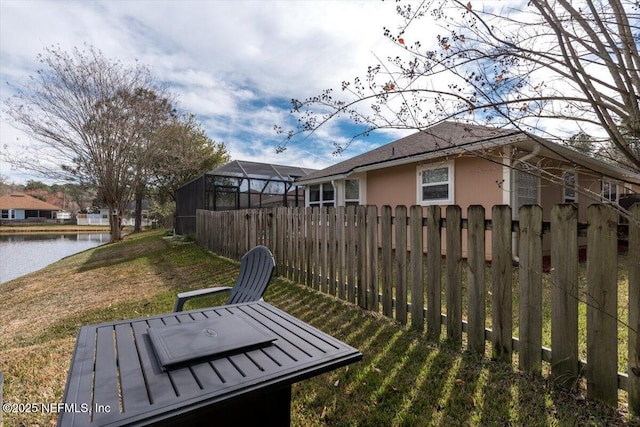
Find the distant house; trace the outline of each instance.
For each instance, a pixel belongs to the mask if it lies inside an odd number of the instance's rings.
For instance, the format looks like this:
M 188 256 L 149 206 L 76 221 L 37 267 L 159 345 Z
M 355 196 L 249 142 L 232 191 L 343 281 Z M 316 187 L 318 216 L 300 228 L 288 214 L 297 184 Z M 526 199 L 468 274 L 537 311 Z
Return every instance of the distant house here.
M 57 213 L 63 210 L 59 207 L 28 195 L 19 193 L 15 194 L 0 196 L 0 220 L 5 221 L 22 221 L 20 220 L 31 221 L 57 219 Z

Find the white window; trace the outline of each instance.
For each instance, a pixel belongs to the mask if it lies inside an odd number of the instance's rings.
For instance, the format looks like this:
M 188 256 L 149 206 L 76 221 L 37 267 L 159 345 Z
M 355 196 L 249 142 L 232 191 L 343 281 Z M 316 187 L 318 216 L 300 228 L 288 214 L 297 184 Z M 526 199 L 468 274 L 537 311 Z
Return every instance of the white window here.
M 453 162 L 449 162 L 444 164 L 440 163 L 436 165 L 419 167 L 418 172 L 418 204 L 424 205 L 445 204 L 454 204 L 454 171 Z
M 330 183 L 325 183 L 323 184 L 318 184 L 309 186 L 309 206 L 313 207 L 317 206 L 322 207 L 330 207 L 334 206 L 335 202 L 335 191 L 333 185 Z
M 575 203 L 577 200 L 576 183 L 577 185 L 577 176 L 575 171 L 569 170 L 564 173 L 563 178 L 563 197 L 564 203 Z
M 603 201 L 607 201 L 606 200 L 618 203 L 619 197 L 618 185 L 615 181 L 603 179 L 602 182 L 602 195 Z
M 360 179 L 346 179 L 345 182 L 345 201 L 344 205 L 347 206 L 354 205 L 356 206 L 360 204 Z

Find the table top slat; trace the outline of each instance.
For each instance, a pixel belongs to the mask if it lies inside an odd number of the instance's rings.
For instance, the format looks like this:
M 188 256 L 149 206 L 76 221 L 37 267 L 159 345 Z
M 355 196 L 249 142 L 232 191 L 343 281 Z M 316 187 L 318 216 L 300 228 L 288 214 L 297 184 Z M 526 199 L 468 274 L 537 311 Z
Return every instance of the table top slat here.
M 102 424 L 111 420 L 120 412 L 119 391 L 119 381 L 120 375 L 117 364 L 115 342 L 114 336 L 115 332 L 114 327 L 102 327 L 97 329 L 97 339 L 95 360 L 96 366 L 101 366 L 104 368 L 95 372 L 94 387 L 94 392 L 92 404 L 92 410 L 95 410 L 96 406 L 108 407 L 110 411 L 95 411 L 92 416 L 95 423 Z
M 140 361 L 140 357 L 134 339 L 132 325 L 129 323 L 125 324 L 120 324 L 115 326 L 118 357 L 118 362 L 120 369 L 121 386 L 122 392 L 123 412 L 147 410 L 151 404 L 147 387 Z

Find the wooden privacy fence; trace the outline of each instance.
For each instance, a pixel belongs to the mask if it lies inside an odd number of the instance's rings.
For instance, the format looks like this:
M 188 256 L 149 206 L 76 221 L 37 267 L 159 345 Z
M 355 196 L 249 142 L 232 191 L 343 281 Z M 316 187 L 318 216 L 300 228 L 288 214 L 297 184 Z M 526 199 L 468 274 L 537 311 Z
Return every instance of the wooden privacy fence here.
M 553 206 L 550 222 L 542 222 L 542 209 L 538 206 L 523 206 L 519 212 L 519 221 L 513 221 L 510 206 L 493 206 L 489 221 L 482 206 L 469 206 L 465 220 L 459 206 L 448 206 L 443 219 L 440 207 L 400 206 L 395 208 L 370 206 L 327 208 L 281 208 L 217 212 L 201 210 L 197 212 L 197 241 L 201 246 L 226 257 L 238 259 L 255 244 L 268 245 L 276 258 L 277 274 L 410 325 L 423 329 L 430 338 L 440 338 L 443 324 L 448 339 L 461 344 L 466 331 L 468 350 L 484 355 L 487 340 L 491 343 L 492 358 L 509 361 L 517 350 L 519 366 L 522 371 L 540 373 L 543 361 L 550 362 L 553 380 L 572 389 L 582 375 L 586 376 L 587 396 L 617 406 L 619 389 L 627 391 L 630 412 L 640 414 L 640 226 L 640 206 L 636 206 L 625 232 L 628 242 L 627 265 L 621 267 L 628 270 L 628 307 L 619 302 L 618 264 L 618 213 L 605 205 L 593 205 L 588 208 L 588 224 L 579 224 L 575 205 Z M 620 329 L 626 337 L 627 372 L 618 372 L 618 340 Z M 579 321 L 586 310 L 586 363 L 579 356 Z M 587 251 L 586 284 L 579 282 L 579 252 L 584 243 Z M 543 326 L 551 329 L 550 348 L 543 346 Z M 491 248 L 491 263 L 486 263 L 486 248 Z M 514 269 L 513 249 L 517 249 L 518 263 Z M 550 240 L 544 250 L 543 237 Z

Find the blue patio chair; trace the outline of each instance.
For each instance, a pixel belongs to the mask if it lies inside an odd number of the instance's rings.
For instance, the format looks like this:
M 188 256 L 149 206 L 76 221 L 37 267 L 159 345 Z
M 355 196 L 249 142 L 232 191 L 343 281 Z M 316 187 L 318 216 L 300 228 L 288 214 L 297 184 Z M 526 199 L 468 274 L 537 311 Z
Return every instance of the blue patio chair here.
M 188 299 L 219 293 L 219 292 L 230 291 L 229 297 L 226 304 L 231 304 L 256 301 L 260 300 L 264 294 L 270 282 L 275 266 L 275 261 L 273 255 L 267 247 L 259 245 L 253 248 L 242 257 L 239 274 L 234 287 L 217 287 L 202 289 L 180 293 L 177 296 L 174 308 L 174 312 L 182 311 L 185 303 Z

